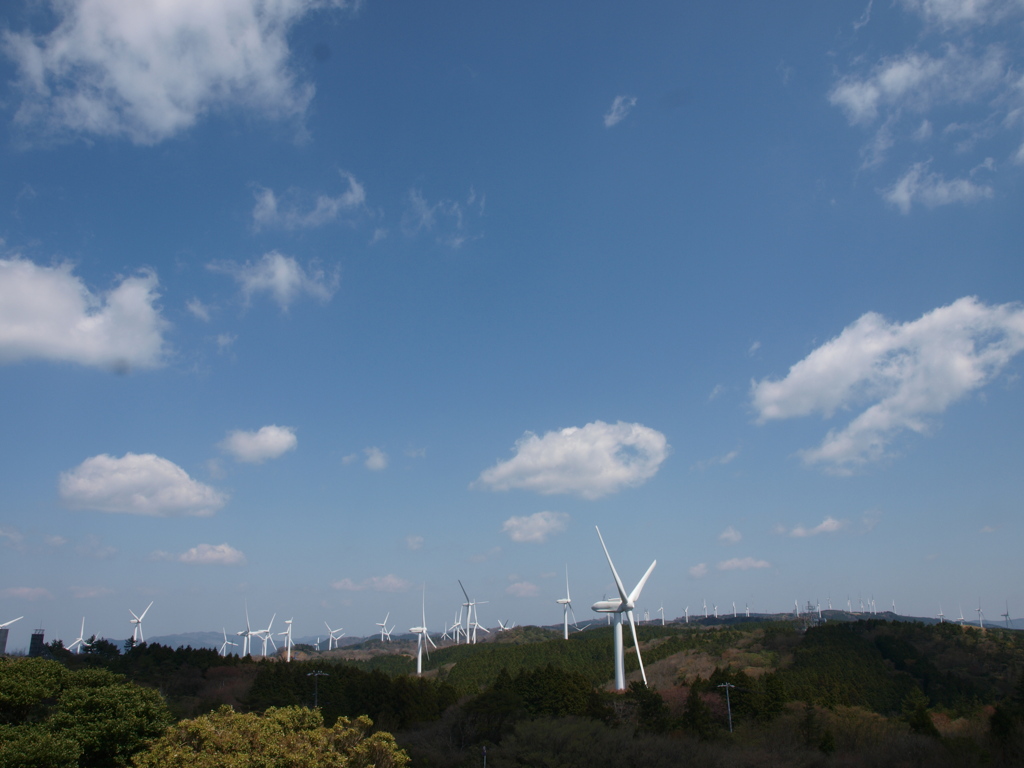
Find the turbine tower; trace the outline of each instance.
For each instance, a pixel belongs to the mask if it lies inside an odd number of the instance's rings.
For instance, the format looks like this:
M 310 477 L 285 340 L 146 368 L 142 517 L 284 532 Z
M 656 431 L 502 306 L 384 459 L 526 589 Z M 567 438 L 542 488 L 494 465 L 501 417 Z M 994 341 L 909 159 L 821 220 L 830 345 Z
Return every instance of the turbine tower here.
M 937 615 L 938 620 L 939 618 L 940 624 L 944 622 L 944 616 L 941 604 L 940 602 L 939 607 L 939 611 Z
M 246 625 L 245 629 L 235 634 L 243 638 L 242 659 L 251 654 L 251 644 L 250 640 L 252 633 L 250 626 L 250 622 L 247 610 L 247 601 L 245 607 Z
M 285 637 L 286 649 L 286 661 L 291 662 L 292 636 L 292 627 L 293 619 L 285 620 L 286 627 L 286 631 L 278 633 L 278 634 Z
M 133 626 L 133 634 L 132 636 L 133 644 L 145 642 L 142 629 L 142 622 L 146 614 L 154 602 L 151 602 L 141 614 L 142 615 L 136 615 L 133 611 L 129 610 L 133 618 L 129 621 Z
M 616 690 L 625 690 L 625 667 L 622 624 L 628 618 L 633 638 L 641 673 L 645 686 L 647 682 L 639 647 L 633 613 L 636 601 L 656 565 L 656 559 L 650 566 L 633 591 L 627 594 L 598 528 L 595 526 L 600 541 L 613 575 L 619 595 L 619 599 L 603 600 L 594 604 L 591 609 L 596 612 L 604 612 L 610 616 L 615 613 L 614 631 L 615 685 Z
M 417 635 L 417 666 L 416 675 L 422 675 L 422 658 L 424 649 L 428 643 L 436 648 L 437 646 L 430 637 L 426 624 L 425 617 L 425 584 L 423 590 L 422 604 L 421 623 L 419 626 L 410 628 L 410 632 Z M 429 659 L 429 647 L 426 651 Z
M 1006 601 L 1006 610 L 1002 616 L 1005 620 L 1006 628 L 1009 629 L 1010 627 L 1010 622 L 1008 608 L 1008 601 Z

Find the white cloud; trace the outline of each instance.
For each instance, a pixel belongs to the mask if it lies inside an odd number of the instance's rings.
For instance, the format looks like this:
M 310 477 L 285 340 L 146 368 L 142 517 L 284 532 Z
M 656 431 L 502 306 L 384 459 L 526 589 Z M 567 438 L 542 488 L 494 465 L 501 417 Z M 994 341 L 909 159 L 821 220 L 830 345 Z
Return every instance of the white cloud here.
M 58 24 L 46 33 L 5 31 L 2 41 L 3 50 L 17 65 L 23 99 L 14 119 L 25 129 L 52 136 L 75 134 L 124 137 L 138 144 L 154 144 L 192 127 L 205 114 L 233 106 L 273 119 L 301 119 L 314 95 L 313 85 L 300 82 L 289 65 L 288 31 L 314 8 L 345 8 L 346 0 L 178 0 L 163 2 L 132 0 L 52 0 L 48 4 Z
M 297 190 L 289 190 L 282 201 L 270 188 L 256 187 L 255 194 L 256 202 L 252 214 L 255 227 L 259 229 L 265 227 L 280 227 L 286 229 L 298 229 L 318 227 L 336 220 L 342 213 L 359 211 L 365 207 L 366 196 L 364 186 L 350 173 L 343 170 L 339 173 L 347 183 L 347 189 L 338 196 L 318 195 L 313 203 L 307 203 L 307 211 L 299 210 L 305 196 Z
M 40 587 L 9 587 L 0 590 L 0 596 L 6 598 L 27 600 L 52 599 L 52 595 L 47 589 Z
M 298 446 L 294 427 L 283 427 L 275 425 L 267 425 L 255 432 L 238 430 L 231 431 L 218 446 L 234 456 L 237 461 L 249 463 L 261 463 L 267 460 L 277 458 Z
M 226 543 L 218 545 L 200 544 L 188 550 L 177 557 L 178 561 L 186 564 L 243 565 L 246 561 L 245 555 L 239 550 L 232 547 Z
M 910 10 L 917 13 L 930 22 L 945 26 L 995 23 L 1016 9 L 1021 7 L 1019 0 L 901 0 L 902 4 Z
M 19 549 L 22 547 L 24 539 L 24 535 L 16 529 L 9 527 L 6 528 L 0 527 L 0 540 L 6 540 L 6 544 L 12 548 Z
M 830 418 L 837 410 L 868 406 L 844 428 L 830 430 L 819 447 L 801 452 L 807 464 L 822 464 L 837 472 L 848 473 L 852 467 L 882 458 L 891 439 L 907 429 L 921 434 L 928 430 L 927 416 L 944 412 L 950 405 L 992 381 L 1024 346 L 1024 308 L 1010 304 L 987 306 L 974 297 L 966 297 L 934 310 L 915 321 L 901 324 L 888 322 L 878 313 L 868 313 L 791 367 L 785 379 L 752 382 L 752 401 L 760 423 L 818 413 Z
M 668 454 L 669 447 L 664 434 L 640 424 L 620 422 L 613 424 L 596 421 L 581 427 L 571 427 L 547 433 L 541 437 L 529 431 L 515 443 L 516 456 L 483 471 L 476 482 L 498 490 L 521 488 L 545 494 L 566 493 L 576 494 L 588 499 L 595 499 L 630 486 L 637 486 L 652 478 Z
M 406 546 L 411 550 L 417 550 L 421 548 L 424 542 L 424 537 L 419 535 L 409 535 L 405 538 Z
M 286 256 L 276 251 L 267 252 L 257 263 L 246 262 L 243 266 L 233 262 L 219 262 L 208 265 L 209 269 L 231 275 L 239 282 L 246 305 L 250 302 L 254 294 L 269 293 L 284 312 L 301 295 L 308 295 L 323 302 L 329 301 L 338 287 L 340 277 L 337 268 L 330 274 L 312 266 L 308 272 L 292 257 Z
M 703 471 L 714 466 L 723 466 L 727 465 L 736 459 L 741 454 L 738 448 L 723 455 L 700 461 L 694 464 L 692 469 Z
M 706 563 L 700 563 L 689 568 L 688 571 L 689 575 L 693 578 L 700 578 L 706 575 L 708 571 L 708 567 Z
M 473 234 L 475 222 L 483 215 L 486 202 L 486 196 L 471 190 L 465 202 L 443 199 L 431 204 L 419 189 L 410 189 L 408 206 L 402 218 L 401 229 L 406 236 L 413 237 L 425 232 L 435 233 L 437 243 L 453 248 L 458 248 L 469 241 L 477 239 L 482 235 Z
M 769 562 L 762 560 L 758 560 L 752 557 L 746 557 L 742 558 L 734 558 L 724 561 L 718 563 L 717 568 L 724 571 L 733 570 L 744 570 L 768 568 L 772 566 Z
M 918 202 L 930 208 L 956 203 L 970 203 L 994 197 L 994 189 L 990 186 L 978 184 L 966 178 L 947 180 L 937 173 L 928 172 L 929 163 L 921 162 L 914 165 L 891 187 L 883 192 L 884 199 L 898 208 L 904 214 L 908 214 L 914 202 Z
M 402 592 L 407 591 L 413 586 L 410 582 L 393 574 L 380 577 L 371 577 L 355 583 L 352 579 L 347 578 L 332 582 L 331 586 L 336 590 L 343 591 L 359 591 L 368 590 L 382 592 Z
M 742 538 L 742 534 L 731 525 L 730 524 L 719 536 L 719 540 L 731 544 L 738 543 Z
M 187 310 L 196 318 L 204 322 L 209 322 L 211 318 L 210 312 L 210 308 L 197 298 L 193 298 L 186 303 Z
M 603 120 L 605 127 L 612 127 L 623 121 L 637 103 L 636 97 L 621 95 L 615 97 L 609 110 L 604 116 Z
M 551 535 L 565 530 L 569 520 L 569 514 L 559 512 L 541 511 L 528 516 L 512 516 L 503 523 L 502 532 L 506 533 L 514 542 L 532 542 L 543 543 Z
M 823 522 L 816 526 L 808 529 L 801 525 L 794 527 L 788 534 L 793 537 L 808 537 L 817 535 L 823 533 L 832 533 L 840 530 L 846 525 L 846 521 L 841 521 L 829 516 L 824 519 Z
M 364 463 L 367 468 L 374 471 L 380 471 L 385 469 L 388 465 L 389 458 L 387 454 L 381 449 L 377 447 L 368 447 L 363 450 L 366 459 Z
M 93 599 L 113 594 L 113 590 L 103 587 L 71 586 L 72 595 L 77 599 Z
M 66 263 L 55 267 L 39 266 L 30 261 L 16 257 L 12 259 L 0 259 L 0 363 L 34 359 L 70 362 L 122 371 L 132 368 L 154 368 L 163 364 L 165 353 L 163 334 L 168 325 L 156 307 L 158 282 L 155 273 L 148 271 L 121 280 L 116 287 L 102 294 L 94 294 L 72 271 L 72 266 Z
M 96 535 L 90 534 L 84 537 L 75 547 L 75 551 L 81 556 L 104 560 L 112 558 L 117 553 L 117 549 L 110 545 L 104 544 Z
M 60 475 L 59 486 L 60 496 L 67 505 L 74 508 L 151 516 L 210 516 L 227 502 L 227 495 L 189 477 L 185 471 L 172 462 L 153 454 L 127 454 L 120 459 L 104 454 L 87 459 L 77 467 Z
M 995 527 L 988 525 L 984 525 L 980 530 L 980 532 L 986 534 L 995 533 L 997 529 Z
M 522 598 L 530 598 L 538 596 L 539 590 L 537 586 L 529 582 L 521 581 L 512 584 L 507 587 L 505 592 L 512 596 Z

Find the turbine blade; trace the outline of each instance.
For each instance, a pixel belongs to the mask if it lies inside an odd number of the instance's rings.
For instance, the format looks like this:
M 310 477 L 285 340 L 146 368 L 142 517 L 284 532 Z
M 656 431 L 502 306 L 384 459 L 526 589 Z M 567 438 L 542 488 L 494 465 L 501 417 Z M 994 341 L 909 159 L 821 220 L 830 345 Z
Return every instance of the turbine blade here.
M 153 604 L 153 600 L 151 602 L 142 613 L 141 616 L 138 617 L 140 621 L 144 618 L 146 614 Z
M 630 602 L 623 584 L 615 568 L 609 553 L 601 535 L 599 528 L 595 526 L 598 536 L 614 577 L 616 585 L 620 595 L 621 600 L 625 603 Z
M 644 669 L 639 647 L 635 624 L 632 610 L 628 610 L 627 613 L 634 642 L 634 644 L 643 680 L 646 687 L 647 685 L 647 681 Z
M 471 602 L 465 589 L 463 585 L 462 584 L 461 580 L 458 580 L 459 585 L 463 592 L 466 599 L 467 603 Z
M 641 580 L 630 595 L 628 599 L 630 603 L 633 603 L 639 596 L 646 582 L 653 571 L 657 563 L 656 559 L 651 565 Z

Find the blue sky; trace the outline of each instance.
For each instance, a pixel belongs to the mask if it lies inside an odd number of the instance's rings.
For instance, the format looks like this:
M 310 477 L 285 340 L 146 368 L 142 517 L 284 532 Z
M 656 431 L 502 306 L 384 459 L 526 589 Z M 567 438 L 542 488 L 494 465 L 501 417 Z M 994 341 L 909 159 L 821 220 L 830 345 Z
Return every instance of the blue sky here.
M 6 407 L 0 445 L 0 623 L 18 615 L 9 646 L 25 647 L 33 627 L 72 641 L 84 615 L 87 633 L 127 638 L 131 615 L 153 601 L 145 634 L 243 628 L 246 602 L 255 623 L 294 616 L 296 636 L 323 634 L 323 622 L 368 635 L 388 611 L 401 629 L 419 624 L 420 585 L 426 585 L 428 627 L 440 631 L 455 616 L 465 583 L 484 622 L 558 623 L 567 565 L 577 615 L 615 588 L 593 527 L 599 525 L 626 583 L 659 560 L 639 605 L 676 617 L 703 604 L 776 612 L 809 601 L 868 600 L 912 614 L 1024 611 L 1020 556 L 1024 230 L 1024 4 L 1016 0 L 801 3 L 781 10 L 766 4 L 517 4 L 221 0 L 8 2 L 0 19 L 0 396 Z

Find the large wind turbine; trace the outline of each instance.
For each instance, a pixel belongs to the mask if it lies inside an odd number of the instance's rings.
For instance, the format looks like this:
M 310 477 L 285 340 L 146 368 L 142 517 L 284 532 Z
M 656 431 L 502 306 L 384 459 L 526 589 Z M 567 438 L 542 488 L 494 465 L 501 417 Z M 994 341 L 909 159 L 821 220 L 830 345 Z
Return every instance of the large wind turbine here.
M 485 604 L 489 601 L 471 601 L 460 579 L 458 581 L 467 601 L 462 605 L 468 609 L 466 631 L 466 641 L 475 644 L 477 641 L 477 629 L 483 629 L 484 632 L 489 634 L 489 631 L 478 623 L 478 615 L 476 606 L 480 604 Z
M 344 636 L 343 628 L 333 629 L 332 630 L 325 620 L 325 625 L 328 629 L 330 634 L 329 637 L 328 650 L 336 649 L 338 645 L 338 640 Z
M 286 627 L 286 631 L 278 633 L 278 634 L 285 637 L 286 649 L 286 661 L 291 662 L 292 636 L 292 627 L 293 619 L 285 620 Z
M 90 647 L 91 644 L 84 640 L 84 618 L 83 616 L 79 637 L 68 647 L 68 651 L 80 653 L 83 648 Z
M 377 623 L 375 624 L 381 628 L 381 642 L 384 642 L 386 636 L 388 642 L 392 641 L 391 640 L 391 631 L 393 631 L 394 627 L 390 629 L 387 628 L 387 622 L 390 614 L 389 611 L 386 615 L 384 622 Z
M 569 635 L 569 615 L 572 614 L 573 620 L 573 624 L 578 627 L 578 623 L 574 614 L 571 604 L 571 599 L 569 587 L 567 565 L 566 568 L 566 598 L 556 600 L 556 604 L 563 605 L 563 636 L 566 641 Z
M 133 618 L 129 621 L 133 625 L 133 634 L 132 636 L 133 644 L 145 642 L 142 629 L 142 622 L 146 614 L 154 602 L 152 601 L 141 614 L 137 615 L 129 609 L 129 611 Z
M 244 658 L 251 654 L 251 644 L 250 640 L 253 633 L 251 629 L 247 609 L 247 602 L 245 606 L 246 625 L 245 629 L 235 634 L 243 638 L 242 657 Z
M 423 652 L 427 642 L 436 648 L 436 645 L 430 637 L 426 624 L 425 617 L 425 584 L 423 590 L 421 624 L 416 627 L 410 628 L 410 632 L 417 635 L 417 666 L 416 675 L 422 674 L 422 660 Z M 429 648 L 427 648 L 427 654 L 429 658 Z
M 592 611 L 616 615 L 613 632 L 615 664 L 615 690 L 625 690 L 625 666 L 622 624 L 628 617 L 642 677 L 646 686 L 647 682 L 639 648 L 633 612 L 635 604 L 645 584 L 657 564 L 655 559 L 633 591 L 627 594 L 598 528 L 595 526 L 600 541 L 613 575 L 619 595 L 619 599 L 604 600 L 593 604 Z
M 226 634 L 226 628 L 222 628 L 223 635 L 224 637 L 224 641 L 220 649 L 220 656 L 227 656 L 226 650 L 228 646 L 233 646 L 237 647 L 237 644 L 229 641 Z
M 277 649 L 276 643 L 273 639 L 271 632 L 273 622 L 276 617 L 276 613 L 272 615 L 271 621 L 266 629 L 251 631 L 251 635 L 255 636 L 262 640 L 263 645 L 262 650 L 262 656 L 266 658 L 267 652 L 267 646 L 268 642 L 273 645 L 275 652 Z

